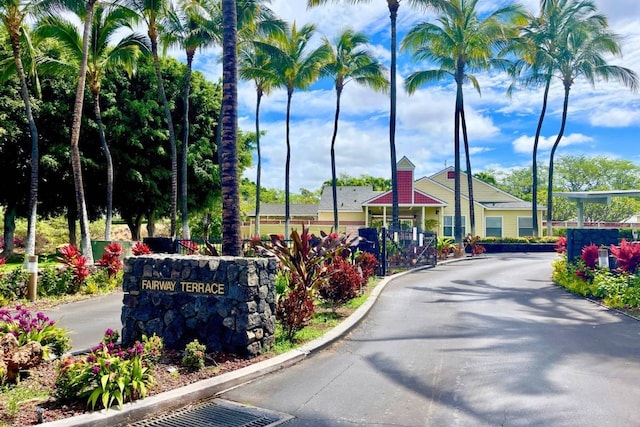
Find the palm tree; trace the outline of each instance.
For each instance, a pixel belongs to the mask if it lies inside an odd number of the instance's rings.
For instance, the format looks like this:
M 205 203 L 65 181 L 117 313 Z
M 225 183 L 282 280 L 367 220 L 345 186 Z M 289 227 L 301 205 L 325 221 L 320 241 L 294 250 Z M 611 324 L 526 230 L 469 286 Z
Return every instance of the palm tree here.
M 102 79 L 107 72 L 123 69 L 131 76 L 134 71 L 137 58 L 141 50 L 146 50 L 145 39 L 140 34 L 133 34 L 125 36 L 114 46 L 108 44 L 119 30 L 129 26 L 136 14 L 128 8 L 98 5 L 95 9 L 94 20 L 92 27 L 87 70 L 88 86 L 93 99 L 94 113 L 102 149 L 106 159 L 107 171 L 106 216 L 104 240 L 111 240 L 111 226 L 113 214 L 113 163 L 108 144 L 106 139 L 100 106 L 100 95 Z M 82 37 L 76 25 L 66 16 L 47 16 L 38 23 L 36 34 L 42 38 L 53 38 L 58 40 L 66 51 L 65 57 L 73 62 L 62 63 L 57 60 L 45 59 L 43 60 L 67 68 L 75 69 L 82 60 Z
M 544 86 L 542 106 L 537 125 L 532 152 L 532 235 L 539 236 L 538 212 L 538 174 L 537 155 L 542 128 L 548 104 L 548 99 L 558 47 L 559 33 L 565 25 L 570 25 L 571 22 L 586 21 L 597 27 L 606 25 L 606 19 L 603 15 L 597 14 L 595 5 L 592 1 L 566 2 L 556 2 L 540 0 L 540 12 L 537 17 L 528 16 L 526 25 L 522 27 L 522 35 L 514 41 L 510 47 L 520 59 L 514 64 L 513 71 L 517 82 L 524 86 L 535 87 Z M 507 93 L 512 94 L 513 84 Z
M 553 70 L 561 81 L 564 89 L 563 108 L 560 129 L 552 147 L 549 164 L 547 207 L 547 234 L 551 236 L 552 230 L 553 176 L 554 158 L 555 153 L 564 133 L 567 120 L 568 105 L 570 89 L 577 78 L 584 78 L 594 87 L 597 79 L 618 81 L 635 92 L 639 86 L 639 77 L 633 70 L 624 67 L 608 64 L 606 60 L 607 55 L 621 55 L 619 39 L 616 34 L 607 30 L 608 26 L 606 20 L 581 20 L 566 22 L 563 28 L 558 28 L 556 62 Z M 571 7 L 579 0 L 549 0 L 544 2 L 543 7 L 553 3 L 560 7 Z
M 252 45 L 248 44 L 240 49 L 239 56 L 240 64 L 239 74 L 242 79 L 249 80 L 253 80 L 256 88 L 255 124 L 257 160 L 256 177 L 255 226 L 254 236 L 260 236 L 260 226 L 261 174 L 261 164 L 262 162 L 260 140 L 260 124 L 259 120 L 261 100 L 264 95 L 268 95 L 277 79 L 272 70 L 270 59 L 264 52 Z
M 392 229 L 399 229 L 398 185 L 397 178 L 397 168 L 395 138 L 396 114 L 396 75 L 397 31 L 396 27 L 398 10 L 400 5 L 400 0 L 386 0 L 387 2 L 390 14 L 391 38 L 390 89 L 390 107 L 389 132 L 392 191 Z M 436 10 L 442 10 L 449 0 L 406 0 L 410 7 L 419 7 L 423 9 L 432 8 Z M 329 1 L 338 2 L 342 0 L 306 0 L 309 7 L 325 4 Z M 344 0 L 345 2 L 354 4 L 365 3 L 370 3 L 372 0 Z
M 23 101 L 31 138 L 31 144 L 30 175 L 27 238 L 25 249 L 25 266 L 28 261 L 28 257 L 35 255 L 35 249 L 38 193 L 39 163 L 38 130 L 33 116 L 26 77 L 22 59 L 21 39 L 24 33 L 24 22 L 38 2 L 34 1 L 8 0 L 0 0 L 0 17 L 8 32 L 17 74 L 20 84 L 20 94 Z
M 456 95 L 454 119 L 454 189 L 455 197 L 454 236 L 457 243 L 462 244 L 462 230 L 460 192 L 460 129 L 462 125 L 465 152 L 467 160 L 467 171 L 471 233 L 475 234 L 474 206 L 469 148 L 464 110 L 463 86 L 464 82 L 471 82 L 479 94 L 480 88 L 477 78 L 471 72 L 495 69 L 506 69 L 508 62 L 498 57 L 498 51 L 502 50 L 509 37 L 513 36 L 514 24 L 517 19 L 523 16 L 520 6 L 515 4 L 498 9 L 481 20 L 477 7 L 478 0 L 451 0 L 438 19 L 438 24 L 426 22 L 417 25 L 409 31 L 402 43 L 402 48 L 410 51 L 414 59 L 439 65 L 438 69 L 414 72 L 405 80 L 405 89 L 412 94 L 420 85 L 453 77 L 456 84 Z
M 178 178 L 177 157 L 177 150 L 175 132 L 170 107 L 164 86 L 161 70 L 158 51 L 158 45 L 160 30 L 159 22 L 166 13 L 168 4 L 167 0 L 124 0 L 124 4 L 128 7 L 138 12 L 147 25 L 147 32 L 151 47 L 159 93 L 163 105 L 169 133 L 169 138 L 171 150 L 171 195 L 170 218 L 170 233 L 173 239 L 176 235 L 177 197 Z
M 330 60 L 323 66 L 322 74 L 333 78 L 336 94 L 336 107 L 330 153 L 331 159 L 334 224 L 333 228 L 337 233 L 339 224 L 338 213 L 335 155 L 335 146 L 339 121 L 341 96 L 345 85 L 352 81 L 359 84 L 370 87 L 376 91 L 387 90 L 389 83 L 383 74 L 384 68 L 363 46 L 370 42 L 366 35 L 348 29 L 338 36 L 335 42 L 335 49 L 326 38 L 325 43 L 331 51 Z
M 275 86 L 287 88 L 286 125 L 286 139 L 287 149 L 285 167 L 285 236 L 289 236 L 290 214 L 290 187 L 289 182 L 291 145 L 290 144 L 290 118 L 291 100 L 295 89 L 306 89 L 315 81 L 319 74 L 321 68 L 330 55 L 330 50 L 326 44 L 322 44 L 311 51 L 307 48 L 310 40 L 315 32 L 315 26 L 308 24 L 298 30 L 295 21 L 291 28 L 281 33 L 274 33 L 267 42 L 254 42 L 255 46 L 263 51 L 272 58 L 272 66 L 276 79 Z
M 179 9 L 171 4 L 163 20 L 163 32 L 160 37 L 165 49 L 170 46 L 179 46 L 185 50 L 187 62 L 183 95 L 183 123 L 180 197 L 181 201 L 182 235 L 184 239 L 190 239 L 190 230 L 188 222 L 187 189 L 188 146 L 189 132 L 189 98 L 193 60 L 197 49 L 213 44 L 217 38 L 206 23 L 212 19 L 208 9 L 210 5 L 205 1 L 191 0 L 182 0 L 177 5 Z
M 237 148 L 237 12 L 235 0 L 222 0 L 223 24 L 223 97 L 222 102 L 223 108 L 222 121 L 221 162 L 220 166 L 221 172 L 221 185 L 223 208 L 222 226 L 223 238 L 222 255 L 237 256 L 242 255 L 241 227 L 240 216 L 238 163 Z

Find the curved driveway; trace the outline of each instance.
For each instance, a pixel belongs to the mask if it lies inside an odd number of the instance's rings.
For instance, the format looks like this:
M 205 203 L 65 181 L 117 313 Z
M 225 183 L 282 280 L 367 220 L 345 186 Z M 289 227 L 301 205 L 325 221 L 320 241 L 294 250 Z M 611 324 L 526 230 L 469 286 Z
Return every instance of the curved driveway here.
M 222 398 L 291 414 L 297 418 L 286 426 L 636 426 L 640 425 L 637 407 L 640 397 L 640 323 L 634 320 L 567 293 L 551 283 L 551 263 L 556 254 L 507 254 L 470 259 L 408 274 L 389 283 L 366 319 L 343 340 L 297 365 L 222 394 Z

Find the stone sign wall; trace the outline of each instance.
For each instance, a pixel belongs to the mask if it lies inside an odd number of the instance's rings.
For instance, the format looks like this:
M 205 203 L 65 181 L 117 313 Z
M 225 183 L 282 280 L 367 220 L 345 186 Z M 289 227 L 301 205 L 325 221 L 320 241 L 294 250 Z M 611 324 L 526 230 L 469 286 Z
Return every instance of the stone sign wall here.
M 195 339 L 206 345 L 208 351 L 229 352 L 252 358 L 272 345 L 275 338 L 275 289 L 276 259 L 270 258 L 213 257 L 155 254 L 126 258 L 124 262 L 124 305 L 122 311 L 122 342 L 127 346 L 141 339 L 143 334 L 149 336 L 155 334 L 164 338 L 165 347 L 182 350 L 187 344 Z
M 582 248 L 591 244 L 607 247 L 619 244 L 619 229 L 596 229 L 590 228 L 588 229 L 567 229 L 567 257 L 569 262 L 573 262 L 575 258 L 579 258 L 582 252 Z M 611 267 L 615 268 L 615 264 Z

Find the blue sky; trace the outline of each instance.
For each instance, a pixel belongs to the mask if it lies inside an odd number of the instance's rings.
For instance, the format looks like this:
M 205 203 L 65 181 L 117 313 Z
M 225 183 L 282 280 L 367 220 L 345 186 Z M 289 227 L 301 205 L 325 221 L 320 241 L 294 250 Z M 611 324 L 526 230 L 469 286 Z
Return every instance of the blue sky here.
M 465 86 L 465 103 L 473 173 L 487 169 L 502 171 L 530 165 L 533 140 L 542 99 L 542 90 L 517 90 L 510 99 L 506 96 L 507 78 L 503 75 L 477 75 L 482 91 L 481 97 L 471 86 Z M 640 165 L 640 96 L 613 82 L 599 82 L 594 89 L 585 81 L 576 81 L 571 91 L 567 126 L 556 156 L 585 154 L 591 156 L 600 155 L 629 160 Z M 453 118 L 455 90 L 451 82 L 425 87 L 410 96 L 402 88 L 403 79 L 415 70 L 426 68 L 401 54 L 398 59 L 398 83 L 396 145 L 398 159 L 406 155 L 416 166 L 416 177 L 429 175 L 453 164 Z M 368 89 L 348 83 L 343 94 L 340 125 L 336 148 L 337 172 L 356 176 L 364 174 L 390 178 L 388 95 L 377 94 Z M 335 106 L 335 94 L 330 81 L 317 83 L 311 90 L 294 92 L 292 103 L 291 142 L 291 191 L 298 192 L 300 188 L 316 190 L 331 177 L 329 152 Z M 332 40 L 342 29 L 351 28 L 366 33 L 372 40 L 370 49 L 382 63 L 389 65 L 389 23 L 387 2 L 382 0 L 360 5 L 330 4 L 307 11 L 305 0 L 273 0 L 271 7 L 282 19 L 300 24 L 314 23 L 318 30 L 317 43 L 323 35 Z M 267 134 L 261 139 L 263 158 L 262 182 L 265 187 L 284 188 L 285 124 L 286 92 L 275 91 L 262 102 L 261 127 Z M 609 17 L 610 27 L 622 37 L 623 58 L 611 58 L 610 62 L 640 72 L 640 0 L 596 0 L 599 10 Z M 549 150 L 558 132 L 562 107 L 562 88 L 557 81 L 551 89 L 548 115 L 543 128 L 539 163 L 548 164 Z M 255 88 L 249 83 L 243 83 L 239 89 L 240 127 L 248 132 L 254 129 Z M 196 54 L 195 67 L 214 80 L 221 75 L 217 52 L 210 51 Z M 434 18 L 401 4 L 398 19 L 399 38 L 416 23 Z M 480 7 L 490 10 L 510 2 L 506 0 L 480 0 Z M 538 0 L 523 0 L 522 5 L 537 13 Z M 255 181 L 255 168 L 245 171 L 245 176 Z

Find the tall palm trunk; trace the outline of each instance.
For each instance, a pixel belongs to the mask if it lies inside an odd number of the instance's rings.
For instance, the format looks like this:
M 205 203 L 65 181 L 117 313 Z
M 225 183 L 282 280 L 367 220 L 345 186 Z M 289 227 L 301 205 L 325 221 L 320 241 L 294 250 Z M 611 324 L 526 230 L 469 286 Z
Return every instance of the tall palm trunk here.
M 237 12 L 235 0 L 222 0 L 223 23 L 223 96 L 222 103 L 223 107 L 222 124 L 221 185 L 223 209 L 222 219 L 223 239 L 222 254 L 230 256 L 242 256 L 242 248 L 239 199 L 237 139 Z
M 555 152 L 563 136 L 567 120 L 568 104 L 570 89 L 570 83 L 565 82 L 564 84 L 565 90 L 564 95 L 562 119 L 559 133 L 555 141 L 550 154 L 548 182 L 547 213 L 547 235 L 552 236 L 552 224 L 553 182 L 554 158 Z
M 290 144 L 290 111 L 293 89 L 288 89 L 287 97 L 286 118 L 286 142 L 287 148 L 285 166 L 285 239 L 289 238 L 290 214 L 290 187 L 289 183 L 290 167 L 290 150 L 291 152 Z
M 462 235 L 461 198 L 460 165 L 460 112 L 462 108 L 462 78 L 457 71 L 456 80 L 457 86 L 455 110 L 454 123 L 454 179 L 454 237 L 457 244 L 459 245 L 463 244 Z
M 333 232 L 338 232 L 339 223 L 338 214 L 337 187 L 337 180 L 335 160 L 335 143 L 336 141 L 338 128 L 340 111 L 340 101 L 342 90 L 342 86 L 338 83 L 336 86 L 336 108 L 334 122 L 334 128 L 332 137 L 330 154 L 331 158 L 332 186 L 333 207 L 334 221 Z
M 3 235 L 4 247 L 2 253 L 0 253 L 0 258 L 9 258 L 13 256 L 14 252 L 15 223 L 17 208 L 15 202 L 10 202 L 6 207 L 4 214 L 3 223 Z
M 170 218 L 170 231 L 171 237 L 176 237 L 177 200 L 177 179 L 178 175 L 177 166 L 177 151 L 175 134 L 171 112 L 164 86 L 161 70 L 158 52 L 157 33 L 157 29 L 154 23 L 150 23 L 148 33 L 150 40 L 156 76 L 158 84 L 158 89 L 160 94 L 164 109 L 168 127 L 171 150 L 171 195 Z
M 470 235 L 476 236 L 475 219 L 474 192 L 473 191 L 473 177 L 471 167 L 469 146 L 464 106 L 463 100 L 462 102 L 460 114 L 461 118 L 461 122 L 466 161 L 468 193 L 469 208 L 470 230 Z
M 20 25 L 15 28 L 8 25 L 13 54 L 17 72 L 20 83 L 20 90 L 24 105 L 32 142 L 31 147 L 29 198 L 29 206 L 27 232 L 27 239 L 25 247 L 25 266 L 28 261 L 28 257 L 35 255 L 36 226 L 37 216 L 38 183 L 39 179 L 39 156 L 38 133 L 31 107 L 29 93 L 23 65 L 21 59 L 20 35 L 21 33 Z
M 86 11 L 84 23 L 83 40 L 83 55 L 79 73 L 72 123 L 71 134 L 71 160 L 73 172 L 75 188 L 76 201 L 80 225 L 82 254 L 86 257 L 88 265 L 93 265 L 93 257 L 91 247 L 88 215 L 84 193 L 79 145 L 79 141 L 82 112 L 86 79 L 86 73 L 88 57 L 88 49 L 91 30 L 93 19 L 94 7 L 96 0 L 89 0 L 86 5 Z
M 259 86 L 257 90 L 256 109 L 256 121 L 255 125 L 256 133 L 257 166 L 256 177 L 256 190 L 255 223 L 255 236 L 260 236 L 260 218 L 261 188 L 261 157 L 260 134 L 259 116 L 261 100 L 263 95 L 263 91 Z
M 397 33 L 396 24 L 399 5 L 399 1 L 389 2 L 390 19 L 391 23 L 391 53 L 390 76 L 390 114 L 389 135 L 390 151 L 391 169 L 392 191 L 392 226 L 393 230 L 399 230 L 399 203 L 396 154 L 395 138 L 396 116 L 396 69 Z
M 93 89 L 92 90 L 94 105 L 94 113 L 98 129 L 99 136 L 103 153 L 106 159 L 107 171 L 106 213 L 106 218 L 104 238 L 107 241 L 111 240 L 111 228 L 113 212 L 113 186 L 114 178 L 112 157 L 107 143 L 101 116 L 101 111 L 99 101 L 99 90 Z
M 534 140 L 532 168 L 532 234 L 537 237 L 539 234 L 539 230 L 537 206 L 538 178 L 537 165 L 537 153 L 541 131 L 546 112 L 548 100 L 548 95 L 551 82 L 551 76 L 549 76 L 546 81 L 541 112 L 539 118 Z
M 189 129 L 189 99 L 193 59 L 195 54 L 195 49 L 187 49 L 187 68 L 185 74 L 185 85 L 183 97 L 184 110 L 183 115 L 183 128 L 181 174 L 181 206 L 182 228 L 182 236 L 186 239 L 190 239 L 190 230 L 188 222 L 188 202 L 187 185 L 188 151 Z

